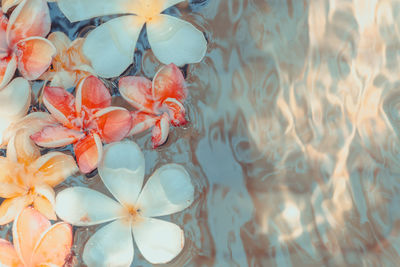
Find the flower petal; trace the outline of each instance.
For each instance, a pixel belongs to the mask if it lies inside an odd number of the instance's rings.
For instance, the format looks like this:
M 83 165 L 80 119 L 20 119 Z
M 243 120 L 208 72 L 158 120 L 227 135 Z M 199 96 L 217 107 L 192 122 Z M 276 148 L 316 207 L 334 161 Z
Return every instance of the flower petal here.
M 132 124 L 132 118 L 130 114 L 126 109 L 118 107 L 108 107 L 110 108 L 103 109 L 96 113 L 97 120 L 96 120 L 101 138 L 107 143 L 115 142 L 121 140 L 127 136 L 131 128 Z
M 159 116 L 154 115 L 136 111 L 131 113 L 132 119 L 132 127 L 128 135 L 129 136 L 137 134 L 142 132 L 154 126 L 159 119 Z
M 7 149 L 7 158 L 15 162 L 18 162 L 23 164 L 26 166 L 30 165 L 30 163 L 37 159 L 40 155 L 40 151 L 39 149 L 30 138 L 27 130 L 22 129 L 17 132 L 15 136 L 13 136 L 8 144 Z
M 58 0 L 58 5 L 60 9 L 69 20 L 73 22 L 84 20 L 100 16 L 112 15 L 117 14 L 125 14 L 136 1 L 128 0 L 115 0 L 111 1 L 107 0 Z
M 7 30 L 8 40 L 11 47 L 20 41 L 26 38 L 34 36 L 45 37 L 49 33 L 51 25 L 51 21 L 47 1 L 43 0 L 23 0 L 15 9 L 12 13 L 10 17 L 8 26 Z
M 19 256 L 24 262 L 25 266 L 30 266 L 31 259 L 35 246 L 38 242 L 45 231 L 50 228 L 51 224 L 41 213 L 32 208 L 28 207 L 22 210 L 22 211 L 15 220 L 12 230 L 13 234 L 13 238 L 14 246 Z
M 111 20 L 101 25 L 89 33 L 83 46 L 84 55 L 89 59 L 97 75 L 107 78 L 119 76 L 133 61 L 133 56 L 137 40 L 144 23 L 142 19 L 136 16 L 129 15 L 127 16 L 122 16 Z M 96 3 L 95 5 L 103 8 L 100 4 Z M 115 5 L 114 0 L 111 4 Z
M 2 11 L 5 13 L 7 13 L 10 8 L 19 4 L 22 0 L 2 0 L 1 5 Z
M 37 196 L 34 201 L 33 204 L 34 208 L 44 215 L 47 219 L 52 220 L 57 220 L 57 217 L 54 210 L 54 207 L 48 199 L 42 196 Z
M 72 228 L 69 224 L 61 222 L 51 226 L 42 236 L 38 243 L 36 245 L 33 253 L 32 262 L 32 266 L 43 266 L 40 264 L 48 263 L 52 264 L 56 266 L 63 266 L 66 260 L 70 254 L 73 241 L 73 237 Z
M 144 177 L 145 165 L 144 155 L 137 144 L 131 141 L 123 141 L 105 146 L 103 156 L 98 169 L 100 176 L 107 188 L 120 203 L 123 204 L 134 205 L 142 187 Z
M 49 79 L 47 80 L 51 80 L 50 85 L 50 86 L 54 87 L 71 88 L 75 86 L 76 81 L 74 73 L 66 71 L 60 71 L 56 72 L 52 72 L 53 76 Z M 45 80 L 47 79 L 42 79 Z
M 69 47 L 71 43 L 71 41 L 68 36 L 64 33 L 59 31 L 55 32 L 50 33 L 47 39 L 53 44 L 57 51 L 57 54 L 61 53 Z
M 0 89 L 7 85 L 13 77 L 15 73 L 15 71 L 17 67 L 17 58 L 13 53 L 13 55 L 7 58 L 0 60 Z
M 53 117 L 66 126 L 71 125 L 70 121 L 76 118 L 75 103 L 74 96 L 67 91 L 63 88 L 59 87 L 45 87 L 43 94 L 43 102 Z
M 152 218 L 142 218 L 144 219 L 134 224 L 132 228 L 135 241 L 144 258 L 153 264 L 160 264 L 169 262 L 177 256 L 182 250 L 184 246 L 184 232 L 180 227 L 175 224 L 165 221 Z
M 63 220 L 77 226 L 83 226 L 94 225 L 110 221 L 121 217 L 123 214 L 121 205 L 103 194 L 89 188 L 77 187 L 71 187 L 59 192 L 56 198 L 56 214 Z
M 46 126 L 40 131 L 32 135 L 31 134 L 31 139 L 38 145 L 44 147 L 50 148 L 61 147 L 74 143 L 81 139 L 85 137 L 85 134 L 81 132 L 67 128 L 61 125 L 57 125 L 55 126 Z
M 19 164 L 9 160 L 9 159 L 0 156 L 0 198 L 12 198 L 20 196 L 26 194 L 28 190 L 21 181 L 19 176 L 18 178 L 18 174 L 23 167 Z
M 138 199 L 137 204 L 141 211 L 141 216 L 150 217 L 162 216 L 172 214 L 183 210 L 192 204 L 194 196 L 194 188 L 191 182 L 190 176 L 182 166 L 175 164 L 167 164 L 156 170 L 146 183 Z
M 96 169 L 102 153 L 102 144 L 100 138 L 96 133 L 92 135 L 88 135 L 74 144 L 74 151 L 79 168 L 82 173 L 88 173 Z
M 48 185 L 53 187 L 64 181 L 68 177 L 72 175 L 78 171 L 75 161 L 72 156 L 59 152 L 49 152 L 36 160 L 31 166 L 40 172 L 40 182 Z
M 81 112 L 82 106 L 83 106 L 90 110 L 97 110 L 109 107 L 111 104 L 111 96 L 109 91 L 101 80 L 94 76 L 89 76 L 80 82 L 77 89 L 76 94 L 76 110 L 78 113 Z
M 156 148 L 160 146 L 166 142 L 167 138 L 168 138 L 170 125 L 169 124 L 169 118 L 167 113 L 164 113 L 156 122 L 152 131 L 152 138 L 153 148 Z
M 0 266 L 20 267 L 21 266 L 22 267 L 23 265 L 18 256 L 13 246 L 9 241 L 2 239 L 0 239 Z
M 131 231 L 131 226 L 127 223 L 125 223 L 120 220 L 112 222 L 98 230 L 88 241 L 85 246 L 83 254 L 83 260 L 88 267 L 107 267 L 130 266 L 133 260 L 134 252 L 133 241 Z
M 185 118 L 185 109 L 182 103 L 176 99 L 174 98 L 167 98 L 163 103 L 163 105 L 168 107 L 168 112 L 171 124 L 176 127 L 185 125 L 188 122 Z
M 175 99 L 179 101 L 183 101 L 186 97 L 187 91 L 185 84 L 185 80 L 183 75 L 181 71 L 173 64 L 169 64 L 169 65 L 162 67 L 156 74 L 153 80 L 153 89 L 152 94 L 155 101 L 161 102 L 169 98 Z
M 152 93 L 152 82 L 146 78 L 142 77 L 132 76 L 122 77 L 119 81 L 119 90 L 123 98 L 134 107 L 140 111 L 144 111 L 150 113 L 154 113 L 154 105 L 155 107 L 154 99 Z
M 194 26 L 187 22 L 168 15 L 161 14 L 146 24 L 149 42 L 153 52 L 159 61 L 165 64 L 173 63 L 176 65 L 180 66 L 191 63 L 196 63 L 201 61 L 205 55 L 207 48 L 207 42 L 202 32 L 196 29 Z
M 162 4 L 161 3 L 161 8 L 160 13 L 166 9 L 179 3 L 184 1 L 186 0 L 159 0 Z
M 23 77 L 29 80 L 33 80 L 37 79 L 48 69 L 51 64 L 53 56 L 56 54 L 56 49 L 52 43 L 48 40 L 44 38 L 40 37 L 31 37 L 21 41 L 16 44 L 16 52 L 18 63 L 18 70 L 22 73 Z
M 6 199 L 1 203 L 0 208 L 0 225 L 4 225 L 9 223 L 14 220 L 17 216 L 24 208 L 32 203 L 32 199 L 28 196 L 24 195 L 22 196 L 9 199 Z

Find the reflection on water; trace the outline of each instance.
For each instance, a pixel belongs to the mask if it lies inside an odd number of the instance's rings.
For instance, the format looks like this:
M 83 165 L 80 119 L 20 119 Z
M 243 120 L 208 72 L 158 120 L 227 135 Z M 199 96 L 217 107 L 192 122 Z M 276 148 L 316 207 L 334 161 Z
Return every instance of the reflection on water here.
M 191 208 L 168 218 L 184 227 L 187 241 L 184 252 L 167 266 L 397 266 L 400 259 L 400 145 L 400 1 L 387 0 L 191 0 L 189 5 L 184 3 L 167 11 L 183 17 L 204 31 L 209 41 L 208 55 L 202 63 L 189 66 L 185 69 L 191 96 L 187 102 L 191 124 L 185 129 L 177 128 L 172 131 L 168 143 L 156 151 L 152 151 L 148 133 L 134 139 L 145 150 L 147 175 L 164 163 L 173 162 L 183 164 L 192 175 L 198 199 Z M 136 62 L 126 73 L 152 77 L 159 66 L 149 47 L 143 31 L 135 56 Z M 58 13 L 53 13 L 54 30 L 68 30 L 70 37 L 85 34 L 90 27 L 88 22 L 70 24 Z M 75 237 L 77 242 L 76 252 L 81 253 L 84 244 L 96 227 L 77 229 Z M 106 192 L 96 175 L 91 179 L 82 177 L 68 180 L 68 184 L 84 184 Z M 135 266 L 148 266 L 136 248 Z M 51 4 L 52 12 L 57 11 L 56 5 Z

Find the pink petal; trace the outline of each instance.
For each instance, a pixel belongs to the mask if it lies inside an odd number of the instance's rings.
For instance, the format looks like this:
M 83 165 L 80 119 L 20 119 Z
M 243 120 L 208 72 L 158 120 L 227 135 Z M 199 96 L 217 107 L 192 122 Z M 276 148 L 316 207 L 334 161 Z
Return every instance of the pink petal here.
M 150 113 L 154 113 L 154 107 L 155 105 L 152 93 L 152 82 L 144 77 L 128 76 L 120 79 L 119 82 L 119 89 L 121 94 L 124 99 L 134 107 L 141 111 L 144 111 Z
M 4 88 L 10 81 L 14 75 L 17 67 L 17 59 L 15 55 L 14 55 L 1 59 L 0 60 L 0 89 Z
M 179 101 L 183 101 L 186 97 L 187 93 L 187 88 L 186 90 L 185 81 L 182 72 L 174 64 L 170 64 L 163 67 L 159 70 L 154 78 L 153 83 L 153 90 L 152 95 L 153 93 L 154 100 L 162 102 L 168 98 L 174 98 Z
M 20 266 L 22 267 L 23 265 L 18 256 L 13 246 L 9 241 L 2 239 L 0 239 L 0 265 L 3 266 L 10 266 L 14 267 Z
M 161 117 L 156 123 L 154 128 L 153 129 L 152 134 L 152 138 L 153 148 L 156 148 L 165 143 L 168 137 L 170 125 L 169 127 L 169 119 L 167 113 L 164 113 Z
M 89 76 L 81 82 L 78 86 L 76 94 L 76 108 L 77 112 L 80 112 L 82 107 L 83 106 L 90 110 L 97 110 L 109 107 L 111 104 L 111 96 L 108 89 L 105 86 L 101 80 L 94 76 Z
M 88 173 L 96 169 L 102 153 L 102 144 L 100 138 L 97 134 L 92 134 L 94 135 L 89 135 L 75 143 L 74 146 L 74 150 L 78 165 L 79 168 L 82 173 Z
M 185 109 L 182 103 L 179 101 L 173 98 L 167 98 L 163 103 L 163 105 L 167 106 L 169 115 L 170 121 L 173 126 L 182 126 L 186 124 L 188 122 L 185 118 Z
M 40 131 L 32 135 L 31 134 L 31 138 L 37 145 L 50 148 L 61 147 L 74 143 L 79 140 L 85 137 L 85 134 L 81 132 L 67 128 L 61 125 L 55 126 L 49 126 L 45 127 Z
M 127 136 L 131 128 L 132 124 L 132 118 L 129 112 L 123 108 L 115 107 L 109 107 L 98 112 L 94 115 L 97 117 L 97 123 L 99 131 L 100 137 L 107 143 L 115 142 L 121 140 Z
M 71 120 L 72 121 L 76 118 L 75 105 L 75 100 L 73 95 L 68 92 L 64 89 L 59 87 L 45 87 L 43 95 L 43 101 L 47 109 L 49 110 L 53 117 L 66 126 L 72 126 Z
M 159 116 L 154 115 L 138 111 L 136 111 L 131 113 L 132 119 L 132 127 L 128 135 L 129 136 L 137 134 L 142 132 L 154 126 L 159 119 Z

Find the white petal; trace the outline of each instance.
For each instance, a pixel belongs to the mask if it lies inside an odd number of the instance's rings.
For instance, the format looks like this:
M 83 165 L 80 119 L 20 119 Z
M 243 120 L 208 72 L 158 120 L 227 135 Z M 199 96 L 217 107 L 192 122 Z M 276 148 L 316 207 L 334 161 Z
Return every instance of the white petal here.
M 133 57 L 134 51 L 138 37 L 143 25 L 143 20 L 136 16 L 130 15 L 116 18 L 109 21 L 96 28 L 96 29 L 89 33 L 83 46 L 83 54 L 90 60 L 96 74 L 106 78 L 115 77 L 121 74 L 133 61 Z
M 142 187 L 144 177 L 145 165 L 144 155 L 137 144 L 131 141 L 123 141 L 105 146 L 103 156 L 98 168 L 99 173 L 104 183 L 108 189 L 120 203 L 134 205 Z
M 182 166 L 175 164 L 167 164 L 156 170 L 146 183 L 137 201 L 137 206 L 141 211 L 141 216 L 151 217 L 162 216 L 172 214 L 181 211 L 192 204 L 194 196 L 194 188 L 191 182 L 190 176 Z
M 58 5 L 60 9 L 68 19 L 72 22 L 89 19 L 95 17 L 108 15 L 119 14 L 126 14 L 132 5 L 134 5 L 135 0 L 71 0 L 58 0 Z
M 145 259 L 154 264 L 160 264 L 169 262 L 181 252 L 184 246 L 184 232 L 180 227 L 175 224 L 165 221 L 152 218 L 143 218 L 143 220 L 134 224 L 132 229 L 135 241 L 140 251 L 145 258 Z
M 63 220 L 77 226 L 85 226 L 98 224 L 110 221 L 122 217 L 123 213 L 121 205 L 103 194 L 89 188 L 77 187 L 72 187 L 59 192 L 56 198 L 56 214 Z
M 130 266 L 133 260 L 134 252 L 133 241 L 131 233 L 131 226 L 127 223 L 122 222 L 121 220 L 117 220 L 103 227 L 94 234 L 87 242 L 83 254 L 83 261 L 90 267 L 111 267 Z
M 194 26 L 187 22 L 168 15 L 161 14 L 150 22 L 146 23 L 148 39 L 153 52 L 160 62 L 167 64 L 173 63 L 178 66 L 180 66 L 191 63 L 196 63 L 201 61 L 205 55 L 207 48 L 207 42 L 202 32 L 195 28 Z
M 161 11 L 162 11 L 181 2 L 186 1 L 184 0 L 161 0 L 162 4 L 162 6 Z

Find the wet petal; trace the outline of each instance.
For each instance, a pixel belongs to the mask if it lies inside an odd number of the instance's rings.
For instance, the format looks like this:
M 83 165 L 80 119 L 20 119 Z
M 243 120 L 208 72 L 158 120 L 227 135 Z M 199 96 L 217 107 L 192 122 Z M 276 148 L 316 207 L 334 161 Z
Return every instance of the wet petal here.
M 95 17 L 108 15 L 119 14 L 125 14 L 131 7 L 135 5 L 135 1 L 129 0 L 115 0 L 111 1 L 107 0 L 58 0 L 58 5 L 60 9 L 68 19 L 72 22 L 89 19 Z
M 50 86 L 54 87 L 71 88 L 75 86 L 76 81 L 74 73 L 66 71 L 59 71 L 55 73 L 53 71 L 53 75 L 54 74 L 51 79 Z M 45 80 L 47 79 L 42 79 Z
M 162 104 L 168 108 L 168 112 L 171 124 L 176 127 L 177 126 L 182 126 L 186 124 L 188 122 L 185 118 L 185 109 L 182 103 L 174 98 L 167 98 Z
M 34 208 L 44 215 L 47 219 L 52 220 L 57 220 L 57 218 L 55 212 L 54 207 L 48 199 L 42 196 L 37 196 L 34 201 L 33 204 Z
M 165 64 L 173 63 L 179 66 L 187 64 L 200 62 L 203 58 L 207 49 L 207 42 L 202 32 L 198 30 L 192 25 L 189 23 L 171 16 L 160 14 L 153 20 L 146 24 L 149 42 L 153 52 L 159 61 Z
M 172 214 L 181 211 L 190 206 L 193 201 L 194 195 L 194 188 L 191 182 L 190 176 L 182 166 L 175 164 L 167 164 L 156 170 L 146 183 L 137 201 L 137 205 L 141 210 L 141 215 L 148 217 L 162 216 Z
M 32 199 L 28 196 L 24 195 L 22 196 L 9 199 L 6 199 L 1 203 L 0 208 L 0 225 L 3 225 L 8 223 L 14 220 L 17 216 L 24 208 L 32 203 Z
M 7 13 L 9 9 L 10 8 L 17 5 L 21 2 L 23 1 L 21 0 L 2 0 L 1 5 L 2 11 L 5 13 Z
M 133 242 L 130 225 L 119 220 L 117 220 L 101 228 L 87 241 L 83 254 L 83 261 L 90 267 L 103 267 L 131 266 L 133 260 L 134 252 Z
M 45 87 L 43 95 L 43 102 L 54 118 L 58 120 L 61 123 L 65 125 L 70 125 L 70 120 L 76 118 L 75 105 L 75 100 L 73 95 L 68 92 L 63 88 L 59 87 Z
M 6 240 L 2 239 L 0 239 L 0 266 L 22 267 L 23 265 L 18 256 L 12 244 Z
M 139 34 L 143 25 L 143 20 L 135 16 L 128 15 L 113 19 L 101 25 L 89 33 L 84 44 L 83 49 L 84 54 L 90 61 L 97 75 L 108 78 L 119 76 L 133 61 L 133 56 Z M 97 2 L 96 5 L 101 6 Z
M 88 135 L 74 144 L 74 151 L 79 168 L 82 173 L 88 173 L 92 171 L 97 168 L 98 162 L 102 153 L 102 144 L 100 138 L 96 133 L 92 135 Z
M 97 117 L 97 124 L 99 129 L 99 133 L 102 139 L 107 143 L 115 142 L 121 140 L 127 136 L 131 128 L 132 124 L 132 118 L 130 114 L 126 109 L 118 107 L 109 107 L 98 112 L 94 115 Z
M 85 137 L 85 134 L 81 132 L 67 128 L 61 125 L 54 126 L 49 126 L 45 127 L 40 131 L 32 135 L 31 134 L 31 139 L 38 145 L 44 147 L 50 148 L 61 147 L 74 143 L 81 139 Z
M 132 76 L 122 77 L 119 81 L 119 90 L 123 98 L 134 107 L 140 111 L 144 111 L 150 113 L 154 113 L 154 104 L 155 106 L 154 99 L 152 93 L 152 82 L 146 78 L 142 77 Z
M 164 113 L 156 122 L 152 131 L 152 139 L 153 147 L 156 148 L 165 143 L 167 139 L 168 138 L 170 125 L 169 124 L 169 118 L 167 114 L 168 113 Z
M 50 33 L 47 39 L 53 44 L 57 51 L 57 54 L 61 53 L 68 48 L 71 43 L 71 41 L 67 35 L 65 33 L 58 31 L 59 32 L 54 32 Z
M 28 131 L 24 129 L 22 129 L 17 132 L 15 136 L 13 136 L 8 144 L 7 149 L 7 158 L 13 161 L 21 163 L 27 166 L 36 159 L 40 157 L 40 150 L 34 143 L 30 138 Z
M 132 127 L 128 135 L 129 136 L 137 134 L 142 132 L 154 126 L 159 119 L 159 117 L 155 115 L 149 114 L 142 112 L 133 112 L 131 113 L 132 119 Z
M 183 75 L 181 71 L 174 64 L 170 64 L 163 67 L 158 71 L 153 80 L 153 92 L 152 90 L 153 99 L 161 102 L 169 98 L 175 99 L 179 101 L 183 101 L 186 97 L 187 91 L 185 84 L 185 80 Z
M 91 110 L 97 110 L 109 107 L 111 104 L 111 96 L 109 91 L 101 80 L 94 76 L 89 76 L 79 83 L 76 93 L 76 111 L 80 113 L 82 106 L 83 106 Z
M 36 245 L 34 251 L 32 259 L 32 266 L 40 266 L 45 263 L 54 265 L 59 266 L 63 266 L 66 260 L 70 254 L 73 241 L 73 237 L 72 228 L 69 224 L 61 222 L 53 225 L 45 232 L 40 240 Z
M 71 187 L 59 192 L 56 198 L 56 214 L 63 220 L 77 226 L 83 226 L 94 225 L 110 221 L 122 217 L 122 206 L 118 203 L 103 194 L 89 188 L 77 187 Z
M 9 57 L 1 60 L 0 61 L 0 89 L 7 85 L 13 77 L 15 73 L 15 71 L 17 67 L 17 58 L 14 54 Z
M 144 156 L 137 144 L 131 141 L 124 141 L 105 146 L 103 156 L 98 169 L 101 178 L 108 189 L 120 203 L 134 205 L 142 187 L 144 177 L 145 165 Z
M 166 9 L 179 3 L 184 1 L 186 0 L 161 0 L 160 2 L 162 3 L 161 6 L 160 12 L 158 13 L 160 13 Z
M 18 176 L 18 172 L 23 168 L 20 164 L 13 162 L 6 158 L 0 156 L 0 198 L 12 198 L 20 196 L 26 194 L 28 190 L 25 188 L 24 184 L 20 183 L 19 177 Z
M 78 171 L 77 166 L 73 157 L 60 152 L 49 152 L 36 160 L 31 166 L 36 169 L 40 172 L 40 182 L 48 185 L 53 187 L 64 181 L 64 180 Z
M 184 232 L 175 224 L 166 221 L 150 218 L 142 218 L 144 219 L 133 225 L 133 236 L 138 247 L 144 258 L 152 264 L 160 264 L 169 262 L 181 252 L 184 246 Z
M 18 69 L 25 78 L 29 80 L 33 80 L 37 79 L 48 69 L 51 64 L 53 56 L 56 54 L 56 49 L 52 43 L 48 40 L 44 38 L 38 37 L 31 37 L 21 41 L 16 44 L 16 52 L 18 63 Z
M 45 231 L 50 228 L 51 224 L 41 213 L 32 208 L 28 207 L 21 212 L 15 220 L 12 230 L 13 232 L 13 240 L 15 248 L 20 258 L 24 261 L 25 265 L 29 265 L 30 263 L 33 252 L 36 245 Z
M 47 1 L 43 0 L 23 0 L 15 9 L 12 13 L 10 17 L 8 26 L 7 30 L 8 38 L 11 47 L 18 42 L 26 38 L 34 36 L 45 37 L 49 33 L 50 29 L 51 23 Z

